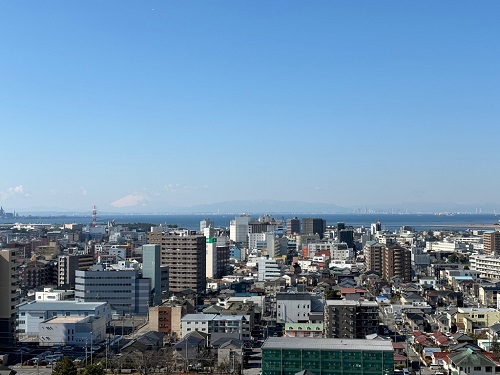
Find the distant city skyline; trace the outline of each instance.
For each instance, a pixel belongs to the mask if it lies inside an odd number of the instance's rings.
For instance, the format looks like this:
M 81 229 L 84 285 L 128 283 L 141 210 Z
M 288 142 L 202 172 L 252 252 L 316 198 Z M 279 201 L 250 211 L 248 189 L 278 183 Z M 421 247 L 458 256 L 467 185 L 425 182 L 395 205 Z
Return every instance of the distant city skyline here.
M 161 213 L 196 207 L 216 208 L 226 202 L 244 202 L 242 209 L 256 202 L 286 202 L 344 210 L 393 209 L 417 211 L 492 212 L 500 210 L 498 195 L 500 177 L 495 171 L 500 113 L 500 51 L 498 45 L 500 3 L 430 2 L 303 1 L 203 2 L 143 1 L 69 2 L 58 0 L 51 2 L 4 2 L 0 4 L 0 31 L 4 37 L 0 84 L 1 150 L 4 162 L 0 182 L 0 204 L 6 212 L 90 212 L 94 204 L 100 212 Z

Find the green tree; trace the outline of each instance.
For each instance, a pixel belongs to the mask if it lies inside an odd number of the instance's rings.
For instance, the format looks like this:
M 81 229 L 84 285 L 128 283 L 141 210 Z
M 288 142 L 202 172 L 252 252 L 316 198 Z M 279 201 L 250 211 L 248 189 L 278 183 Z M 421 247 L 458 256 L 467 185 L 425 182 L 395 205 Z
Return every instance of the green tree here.
M 105 371 L 100 365 L 96 364 L 91 364 L 93 365 L 87 365 L 83 370 L 81 373 L 81 375 L 105 375 Z
M 491 343 L 491 350 L 493 354 L 493 358 L 495 361 L 499 361 L 500 359 L 500 343 L 498 342 L 498 338 L 496 333 L 493 333 L 493 337 Z
M 325 294 L 325 299 L 330 300 L 338 300 L 342 299 L 342 298 L 339 291 L 330 289 L 331 290 L 326 290 L 324 294 Z
M 77 369 L 73 362 L 70 358 L 66 357 L 63 357 L 61 361 L 57 362 L 58 363 L 54 366 L 52 374 L 55 375 L 77 375 Z

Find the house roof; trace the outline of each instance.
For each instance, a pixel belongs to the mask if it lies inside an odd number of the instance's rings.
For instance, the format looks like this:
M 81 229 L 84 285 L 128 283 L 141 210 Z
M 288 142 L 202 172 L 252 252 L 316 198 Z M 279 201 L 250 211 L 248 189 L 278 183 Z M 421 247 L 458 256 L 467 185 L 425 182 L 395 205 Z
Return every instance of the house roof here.
M 464 367 L 477 367 L 490 366 L 494 367 L 495 363 L 483 355 L 471 349 L 469 349 L 456 353 L 451 353 L 447 355 L 453 363 L 457 366 Z

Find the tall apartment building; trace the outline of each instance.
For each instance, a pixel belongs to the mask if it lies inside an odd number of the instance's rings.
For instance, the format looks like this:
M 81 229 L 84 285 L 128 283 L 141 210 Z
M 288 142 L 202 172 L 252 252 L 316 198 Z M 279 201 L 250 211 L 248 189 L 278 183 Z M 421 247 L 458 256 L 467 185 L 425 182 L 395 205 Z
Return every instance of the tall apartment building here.
M 500 255 L 500 231 L 495 231 L 491 232 L 487 232 L 483 234 L 483 246 L 484 246 L 483 250 L 485 254 L 498 255 Z
M 142 273 L 143 278 L 149 278 L 151 281 L 151 306 L 159 306 L 162 302 L 163 298 L 168 298 L 169 292 L 169 267 L 161 264 L 161 250 L 160 245 L 142 245 L 143 253 Z
M 394 277 L 398 277 L 404 282 L 411 282 L 411 251 L 398 245 L 386 245 L 372 241 L 368 241 L 364 247 L 364 251 L 366 270 L 376 272 L 384 279 L 388 281 Z
M 378 333 L 379 317 L 379 308 L 377 302 L 373 301 L 330 300 L 326 300 L 326 304 L 324 310 L 324 336 L 328 338 L 357 338 L 361 339 L 370 334 Z
M 300 232 L 304 235 L 311 235 L 318 234 L 321 239 L 322 239 L 326 230 L 326 220 L 319 218 L 303 218 L 301 224 L 301 228 L 302 232 Z
M 381 244 L 376 241 L 368 241 L 365 245 L 363 249 L 366 270 L 375 272 L 382 277 L 382 264 L 383 266 L 382 256 L 385 245 Z
M 68 286 L 71 288 L 75 288 L 75 274 L 76 270 L 86 270 L 90 269 L 93 265 L 93 259 L 92 255 L 85 254 L 87 255 L 59 255 L 57 260 L 58 266 L 58 286 Z
M 402 282 L 411 282 L 411 251 L 398 245 L 391 245 L 384 248 L 383 257 L 382 278 L 389 281 L 394 277 L 400 278 Z
M 206 239 L 204 235 L 195 234 L 191 231 L 184 230 L 182 231 L 160 232 L 152 231 L 148 233 L 148 244 L 157 244 L 161 246 L 161 264 L 169 266 L 169 290 L 171 294 L 179 293 L 187 289 L 191 289 L 197 293 L 204 293 L 206 290 Z
M 15 345 L 16 336 L 16 306 L 19 300 L 18 287 L 18 271 L 16 251 L 14 250 L 9 249 L 5 250 L 0 250 L 0 347 L 11 347 Z

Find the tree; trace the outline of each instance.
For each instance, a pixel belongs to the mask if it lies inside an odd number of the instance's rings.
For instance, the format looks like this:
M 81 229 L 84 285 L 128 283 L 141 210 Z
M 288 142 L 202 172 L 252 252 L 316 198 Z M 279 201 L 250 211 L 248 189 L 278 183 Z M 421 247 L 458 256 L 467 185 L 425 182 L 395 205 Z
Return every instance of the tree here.
M 101 366 L 96 364 L 91 364 L 93 365 L 87 365 L 83 370 L 81 373 L 81 375 L 105 375 L 105 371 Z
M 493 336 L 491 343 L 491 349 L 493 356 L 493 358 L 495 361 L 499 361 L 500 359 L 500 343 L 498 342 L 498 338 L 496 332 L 495 333 L 494 331 Z
M 325 299 L 330 300 L 340 300 L 341 298 L 340 292 L 337 290 L 332 289 L 330 290 L 325 291 Z
M 70 358 L 66 357 L 63 357 L 61 361 L 57 362 L 57 363 L 53 369 L 52 375 L 77 375 L 77 369 L 73 362 Z

